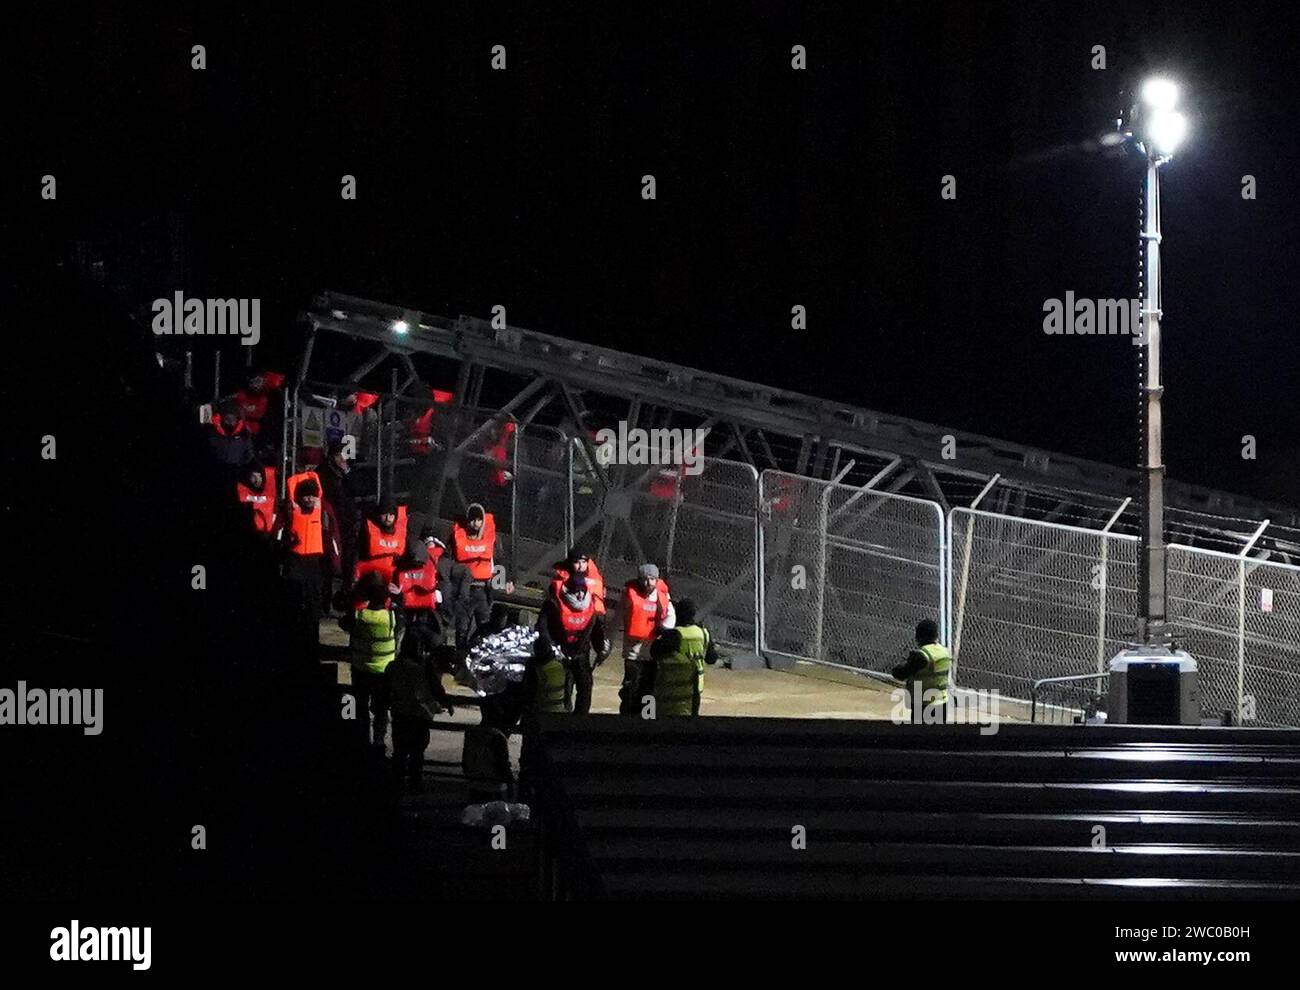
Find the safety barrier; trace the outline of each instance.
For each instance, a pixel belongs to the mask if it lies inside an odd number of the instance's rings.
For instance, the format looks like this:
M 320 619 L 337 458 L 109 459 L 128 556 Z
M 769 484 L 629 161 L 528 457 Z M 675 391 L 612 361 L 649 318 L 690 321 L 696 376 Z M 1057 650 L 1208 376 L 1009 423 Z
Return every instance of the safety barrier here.
M 859 670 L 886 671 L 901 660 L 919 618 L 935 618 L 946 638 L 947 613 L 946 542 L 943 512 L 937 502 L 773 471 L 764 471 L 760 479 L 761 531 L 763 558 L 762 614 L 763 648 L 770 652 Z
M 1034 681 L 1104 670 L 1106 661 L 1127 643 L 1135 629 L 1138 579 L 1138 541 L 1136 537 L 991 513 L 976 509 L 956 508 L 950 513 L 952 608 L 952 645 L 957 682 L 967 688 L 995 689 L 1011 698 L 1030 699 Z
M 1168 578 L 1170 611 L 1182 645 L 1197 660 L 1203 709 L 1234 713 L 1243 725 L 1300 726 L 1300 568 L 1201 548 L 1173 545 L 1169 547 Z

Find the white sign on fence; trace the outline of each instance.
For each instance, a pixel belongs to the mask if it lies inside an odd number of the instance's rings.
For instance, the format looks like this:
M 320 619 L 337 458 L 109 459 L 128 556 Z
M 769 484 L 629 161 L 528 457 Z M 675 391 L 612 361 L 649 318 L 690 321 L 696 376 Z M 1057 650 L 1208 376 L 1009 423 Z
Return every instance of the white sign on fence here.
M 302 427 L 303 446 L 308 447 L 320 447 L 324 445 L 324 409 L 308 406 L 303 408 Z

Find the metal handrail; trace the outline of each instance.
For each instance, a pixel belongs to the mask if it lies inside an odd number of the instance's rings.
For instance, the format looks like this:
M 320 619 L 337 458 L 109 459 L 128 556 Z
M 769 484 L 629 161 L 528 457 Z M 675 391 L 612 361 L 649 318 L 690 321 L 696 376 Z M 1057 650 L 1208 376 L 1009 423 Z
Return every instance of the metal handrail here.
M 1092 673 L 1044 678 L 1034 681 L 1031 687 L 1031 723 L 1036 721 L 1036 710 L 1039 692 L 1043 685 L 1088 680 L 1097 680 L 1109 677 L 1109 672 L 1092 672 Z

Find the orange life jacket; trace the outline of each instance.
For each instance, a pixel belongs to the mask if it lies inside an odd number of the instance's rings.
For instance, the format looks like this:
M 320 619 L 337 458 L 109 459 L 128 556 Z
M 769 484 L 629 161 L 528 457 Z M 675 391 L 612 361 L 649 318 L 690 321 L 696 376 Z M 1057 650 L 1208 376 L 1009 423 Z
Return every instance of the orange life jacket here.
M 245 431 L 247 427 L 245 420 L 241 419 L 237 420 L 235 427 L 228 433 L 222 426 L 220 414 L 215 412 L 212 418 L 210 424 L 220 436 L 235 436 Z
M 562 597 L 559 601 L 559 611 L 562 629 L 564 646 L 572 646 L 576 644 L 591 623 L 595 615 L 594 604 L 594 596 L 589 594 L 587 599 L 586 607 L 582 609 L 572 609 Z
M 322 555 L 324 551 L 322 524 L 323 510 L 319 504 L 313 512 L 308 513 L 303 511 L 297 502 L 292 502 L 290 527 L 297 540 L 291 548 L 294 553 L 303 556 Z
M 658 624 L 667 617 L 669 602 L 669 591 L 665 582 L 659 578 L 654 592 L 648 596 L 643 593 L 639 581 L 630 581 L 624 587 L 625 637 L 641 640 L 651 639 L 655 634 Z
M 430 560 L 419 567 L 401 570 L 396 573 L 396 582 L 401 589 L 403 605 L 409 609 L 436 609 L 436 597 L 437 573 L 434 560 Z
M 675 468 L 671 467 L 665 467 L 656 472 L 649 485 L 649 491 L 652 496 L 659 499 L 668 500 L 675 498 L 678 493 L 680 479 L 685 477 L 685 465 L 679 465 Z
M 477 537 L 471 537 L 464 525 L 459 522 L 454 523 L 452 529 L 453 548 L 456 561 L 465 564 L 469 570 L 472 579 L 476 581 L 489 581 L 493 576 L 493 557 L 495 542 L 495 521 L 492 513 L 485 511 L 482 533 Z
M 597 616 L 606 614 L 605 594 L 606 592 L 604 580 L 595 562 L 588 558 L 588 568 L 585 574 L 588 589 L 591 593 Z M 555 577 L 552 583 L 552 591 L 558 601 L 560 597 L 564 583 L 570 578 L 571 572 L 568 567 L 561 565 L 555 567 Z
M 323 521 L 324 512 L 323 501 L 319 502 L 315 511 L 309 513 L 303 511 L 294 497 L 299 484 L 307 479 L 315 480 L 319 486 L 319 479 L 315 471 L 306 471 L 291 476 L 287 483 L 287 493 L 290 499 L 290 531 L 298 538 L 295 545 L 291 547 L 293 553 L 304 556 L 319 555 L 324 554 Z
M 497 441 L 486 449 L 495 466 L 491 476 L 494 485 L 498 487 L 505 487 L 511 480 L 509 472 L 510 464 L 510 452 L 509 448 L 510 440 L 516 430 L 516 426 L 514 422 L 507 421 L 503 426 L 501 435 Z
M 387 533 L 373 520 L 366 520 L 367 543 L 365 557 L 373 559 L 380 557 L 397 557 L 403 554 L 406 547 L 407 507 L 398 505 L 396 513 L 396 520 L 392 533 Z
M 260 421 L 266 413 L 268 402 L 266 393 L 253 393 L 241 389 L 236 393 L 235 398 L 239 405 L 244 420 L 250 432 L 256 435 L 260 430 Z
M 435 415 L 452 404 L 454 400 L 454 393 L 433 389 L 431 393 L 434 405 L 408 423 L 408 446 L 411 454 L 416 456 L 426 454 L 432 449 L 432 434 Z
M 353 409 L 357 414 L 362 414 L 377 403 L 380 399 L 380 395 L 374 393 L 364 392 L 357 392 Z
M 254 513 L 254 526 L 257 531 L 263 533 L 271 533 L 274 527 L 276 496 L 275 467 L 262 468 L 264 479 L 263 488 L 259 492 L 251 489 L 241 481 L 236 484 L 237 497 L 241 503 L 252 506 Z

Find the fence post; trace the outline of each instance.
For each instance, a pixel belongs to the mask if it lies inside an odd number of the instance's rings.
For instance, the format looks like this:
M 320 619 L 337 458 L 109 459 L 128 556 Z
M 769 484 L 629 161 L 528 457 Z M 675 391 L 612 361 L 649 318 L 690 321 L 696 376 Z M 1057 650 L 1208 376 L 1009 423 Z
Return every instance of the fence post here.
M 946 643 L 953 642 L 948 633 L 953 630 L 950 625 L 949 606 L 953 596 L 948 593 L 948 582 L 950 577 L 948 565 L 948 521 L 944 516 L 944 508 L 936 501 L 935 512 L 939 518 L 939 629 L 940 641 Z
M 378 410 L 376 440 L 375 446 L 376 450 L 376 504 L 382 501 L 382 487 L 384 463 L 383 449 L 384 426 L 383 421 L 384 402 L 382 397 L 378 404 Z
M 1245 569 L 1247 555 L 1271 522 L 1266 519 L 1258 527 L 1238 555 L 1238 617 L 1237 640 L 1238 663 L 1237 668 L 1237 694 L 1236 723 L 1240 723 L 1244 700 L 1244 664 L 1245 642 Z
M 567 546 L 572 546 L 574 542 L 574 493 L 573 450 L 575 439 L 562 432 L 565 438 L 566 460 L 565 527 L 565 541 Z
M 825 587 L 827 567 L 829 514 L 828 507 L 829 495 L 833 490 L 855 465 L 855 460 L 850 460 L 827 484 L 819 496 L 819 530 L 818 581 L 815 602 L 814 659 L 822 660 L 822 647 L 824 628 Z
M 1245 630 L 1244 626 L 1245 612 L 1245 561 L 1244 557 L 1238 560 L 1238 612 L 1237 645 L 1238 660 L 1237 669 L 1236 713 L 1235 720 L 1239 724 L 1243 708 L 1244 696 L 1244 642 Z
M 828 485 L 819 496 L 819 515 L 818 532 L 819 536 L 817 566 L 817 585 L 814 603 L 814 618 L 815 622 L 813 648 L 812 652 L 814 659 L 821 660 L 821 655 L 823 635 L 827 545 L 828 541 L 827 533 L 828 521 L 827 503 L 830 486 Z
M 289 435 L 288 457 L 286 474 L 294 470 L 297 460 L 299 436 L 302 420 L 299 385 L 295 385 L 292 399 L 293 425 Z
M 1112 527 L 1118 520 L 1131 502 L 1131 497 L 1125 499 L 1100 532 L 1101 548 L 1101 571 L 1100 576 L 1097 648 L 1097 673 L 1105 673 L 1105 639 L 1108 598 L 1108 559 L 1109 533 Z
M 221 396 L 220 390 L 221 372 L 221 353 L 219 349 L 214 349 L 214 387 L 213 400 L 214 404 L 219 403 Z
M 959 658 L 961 634 L 964 617 L 964 608 L 967 589 L 975 518 L 973 512 L 985 496 L 996 484 L 1000 479 L 1000 473 L 996 473 L 984 486 L 968 508 L 972 511 L 968 525 L 965 543 L 963 549 L 962 569 L 955 616 L 952 621 L 954 626 L 951 650 L 953 656 L 951 678 L 955 684 L 955 673 Z M 954 514 L 950 512 L 950 525 Z
M 291 433 L 296 436 L 297 424 L 296 415 L 293 421 L 291 431 L 289 391 L 286 387 L 283 391 L 282 440 L 281 445 L 279 489 L 279 500 L 284 501 L 286 497 L 288 475 L 292 467 L 292 453 L 290 446 L 289 437 Z
M 519 455 L 520 438 L 523 430 L 527 428 L 527 423 L 521 426 L 517 425 L 511 436 L 510 465 L 510 518 L 511 522 L 510 543 L 510 565 L 515 578 L 520 579 L 517 538 L 519 530 L 518 513 Z
M 754 529 L 755 577 L 754 613 L 755 621 L 754 646 L 756 655 L 762 660 L 763 634 L 762 626 L 765 595 L 765 569 L 763 557 L 763 542 L 761 522 L 762 514 L 762 498 L 760 474 L 755 466 L 750 463 L 749 468 L 753 474 L 754 486 L 754 499 L 752 505 Z
M 669 511 L 669 517 L 667 541 L 665 552 L 665 571 L 667 575 L 672 575 L 672 562 L 679 508 L 682 497 L 682 477 L 680 473 L 675 473 L 673 501 Z

